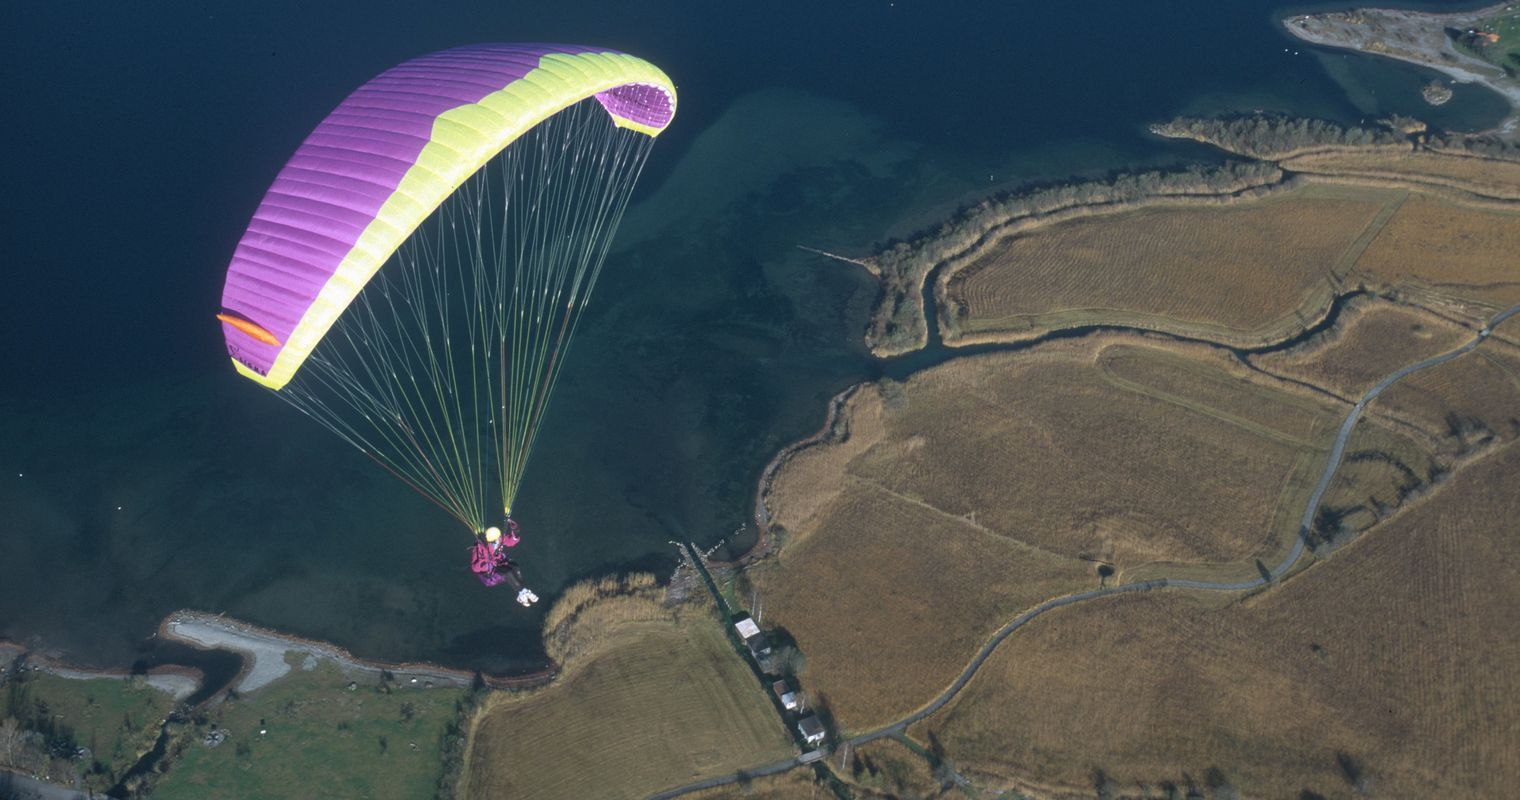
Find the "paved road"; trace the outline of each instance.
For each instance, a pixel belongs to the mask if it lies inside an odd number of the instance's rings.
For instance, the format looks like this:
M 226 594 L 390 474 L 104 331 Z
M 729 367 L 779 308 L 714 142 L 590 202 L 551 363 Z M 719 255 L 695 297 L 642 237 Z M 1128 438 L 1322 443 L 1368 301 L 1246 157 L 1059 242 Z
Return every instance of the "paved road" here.
M 733 774 L 708 779 L 661 792 L 650 796 L 649 800 L 664 800 L 697 791 L 740 782 L 740 774 Z M 782 773 L 805 764 L 800 757 L 776 762 L 743 771 L 746 778 L 760 777 Z
M 1004 626 L 982 647 L 952 684 L 930 703 L 899 721 L 849 739 L 850 744 L 859 745 L 902 732 L 908 727 L 936 712 L 956 696 L 969 682 L 998 645 L 1014 632 L 1042 614 L 1054 609 L 1102 597 L 1165 588 L 1168 582 L 1158 580 L 1097 589 L 1052 599 L 1025 612 Z
M 904 732 L 906 728 L 933 714 L 949 702 L 967 685 L 994 650 L 1011 634 L 1042 614 L 1058 608 L 1103 597 L 1172 588 L 1218 591 L 1237 591 L 1257 588 L 1268 582 L 1265 577 L 1258 576 L 1249 580 L 1234 582 L 1215 582 L 1179 579 L 1161 579 L 1093 590 L 1049 600 L 1025 612 L 1004 626 L 982 647 L 952 684 L 931 702 L 901 720 L 849 739 L 850 744 L 859 745 Z M 1474 338 L 1458 348 L 1404 367 L 1386 377 L 1362 396 L 1347 415 L 1332 446 L 1330 457 L 1301 518 L 1300 533 L 1289 552 L 1269 573 L 1274 580 L 1289 571 L 1298 561 L 1306 547 L 1305 536 L 1318 512 L 1320 504 L 1341 462 L 1351 433 L 1365 408 L 1388 388 L 1409 375 L 1450 361 L 1473 350 L 1483 342 L 1497 325 L 1520 312 L 1520 304 L 1496 314 Z M 698 790 L 736 783 L 739 775 L 728 775 L 682 786 L 652 796 L 652 800 L 663 800 Z M 773 775 L 801 765 L 798 758 L 744 771 L 751 776 Z

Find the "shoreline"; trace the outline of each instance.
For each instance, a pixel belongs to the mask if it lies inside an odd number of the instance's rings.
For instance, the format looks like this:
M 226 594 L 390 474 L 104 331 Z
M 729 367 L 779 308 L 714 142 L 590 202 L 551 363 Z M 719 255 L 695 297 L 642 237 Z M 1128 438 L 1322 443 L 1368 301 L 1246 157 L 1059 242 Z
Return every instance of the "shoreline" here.
M 968 229 L 977 229 L 970 243 L 921 272 L 912 298 L 934 303 L 943 345 L 951 349 L 1024 342 L 1024 337 L 1007 338 L 1007 333 L 960 331 L 943 300 L 946 282 L 954 275 L 954 263 L 988 245 L 1029 228 L 1097 214 L 1117 213 L 1151 205 L 1223 204 L 1277 192 L 1303 180 L 1337 182 L 1336 176 L 1283 172 L 1272 160 L 1255 162 L 1272 167 L 1272 174 L 1217 173 L 1231 180 L 1219 187 L 1187 185 L 1187 173 L 1126 176 L 1106 182 L 1080 182 L 1072 186 L 1091 189 L 1096 196 L 1061 197 L 1063 186 L 982 203 L 976 213 L 914 242 L 919 247 L 933 246 Z M 200 650 L 230 652 L 242 660 L 236 675 L 197 704 L 217 702 L 228 691 L 253 692 L 287 675 L 298 666 L 309 670 L 322 661 L 335 662 L 346 675 L 376 681 L 389 672 L 400 685 L 469 687 L 478 681 L 494 689 L 521 690 L 548 685 L 562 672 L 562 665 L 551 662 L 547 669 L 517 674 L 494 674 L 430 663 L 362 658 L 331 642 L 309 639 L 220 614 L 184 609 L 169 614 L 157 625 L 155 636 Z M 779 449 L 764 467 L 754 490 L 751 518 L 757 526 L 752 547 L 726 560 L 706 561 L 711 570 L 736 570 L 772 553 L 781 545 L 774 533 L 769 505 L 774 479 L 794 456 L 815 446 L 849 438 L 846 406 L 870 380 L 851 385 L 828 399 L 825 418 L 818 430 Z M 0 671 L 20 657 L 25 665 L 68 679 L 125 679 L 133 676 L 128 669 L 75 666 L 53 655 L 31 652 L 23 645 L 0 638 Z M 144 674 L 149 685 L 182 700 L 203 690 L 207 677 L 194 667 L 170 664 L 153 667 Z M 1183 179 L 1182 186 L 1163 185 L 1138 194 L 1118 185 L 1125 178 L 1158 177 Z M 815 253 L 870 269 L 876 261 L 850 259 L 804 247 Z M 1377 148 L 1336 146 L 1329 149 L 1355 151 Z M 1425 17 L 1470 17 L 1479 12 Z M 293 664 L 286 660 L 291 652 L 301 656 Z M 1193 181 L 1215 176 L 1196 174 Z M 1438 188 L 1419 185 L 1421 192 Z
M 398 685 L 428 688 L 440 685 L 468 688 L 478 680 L 486 687 L 517 692 L 551 684 L 563 668 L 557 663 L 539 671 L 512 675 L 487 673 L 422 662 L 399 662 L 359 657 L 332 642 L 310 639 L 219 614 L 182 608 L 163 617 L 152 636 L 204 651 L 224 651 L 238 656 L 243 662 L 236 675 L 200 703 L 207 704 L 222 698 L 228 691 L 253 692 L 282 678 L 298 667 L 286 660 L 291 652 L 304 657 L 298 668 L 311 669 L 320 661 L 334 661 L 345 674 L 377 681 L 387 672 Z M 709 569 L 737 569 L 771 552 L 776 544 L 770 532 L 769 495 L 775 476 L 796 454 L 815 446 L 835 441 L 845 407 L 866 381 L 849 386 L 829 399 L 825 419 L 817 431 L 782 448 L 770 459 L 756 484 L 752 517 L 757 529 L 756 540 L 748 550 L 728 561 L 707 561 Z M 0 676 L 19 661 L 26 667 L 70 680 L 129 679 L 134 674 L 125 668 L 77 666 L 50 655 L 35 653 L 19 642 L 0 638 Z M 197 668 L 173 664 L 153 667 L 144 673 L 147 685 L 171 695 L 178 703 L 204 689 L 205 675 Z
M 197 705 L 214 702 L 230 691 L 251 693 L 280 679 L 296 669 L 311 669 L 321 662 L 334 662 L 349 677 L 379 682 L 388 674 L 393 682 L 422 689 L 437 686 L 472 687 L 478 682 L 493 689 L 522 690 L 549 684 L 560 672 L 559 664 L 535 672 L 513 675 L 487 673 L 420 662 L 397 662 L 359 657 L 334 644 L 285 633 L 226 616 L 186 609 L 170 613 L 160 622 L 153 636 L 204 651 L 224 651 L 238 656 L 243 663 L 235 675 Z M 19 642 L 0 640 L 0 676 L 12 669 L 41 671 L 67 680 L 127 680 L 136 676 L 130 669 L 114 667 L 81 667 L 47 654 L 34 652 Z M 151 667 L 143 675 L 146 685 L 170 695 L 178 703 L 205 689 L 206 676 L 201 670 L 184 665 L 170 664 Z M 293 666 L 286 657 L 294 652 L 302 660 Z
M 1376 8 L 1359 8 L 1352 11 L 1289 15 L 1279 22 L 1293 37 L 1312 44 L 1390 58 L 1436 70 L 1463 84 L 1478 84 L 1498 93 L 1508 101 L 1511 112 L 1493 128 L 1476 134 L 1494 134 L 1513 141 L 1520 136 L 1520 81 L 1508 77 L 1501 68 L 1456 49 L 1443 30 L 1448 26 L 1463 27 L 1506 9 L 1511 3 L 1504 2 L 1471 11 L 1438 13 Z
M 756 541 L 747 551 L 727 561 L 709 560 L 704 562 L 709 570 L 739 569 L 773 551 L 775 544 L 770 532 L 770 515 L 767 503 L 775 476 L 795 455 L 814 446 L 829 443 L 836 439 L 836 431 L 845 407 L 858 390 L 870 381 L 865 381 L 851 385 L 831 398 L 827 404 L 826 419 L 817 431 L 782 448 L 768 463 L 757 482 L 752 518 L 756 526 Z
M 440 685 L 467 688 L 479 683 L 495 690 L 520 691 L 547 686 L 559 676 L 564 666 L 552 660 L 547 668 L 519 674 L 488 673 L 425 662 L 395 661 L 361 657 L 334 643 L 302 637 L 221 614 L 182 608 L 163 617 L 151 636 L 203 651 L 222 651 L 238 656 L 242 663 L 234 677 L 195 705 L 205 705 L 219 701 L 229 692 L 253 692 L 282 678 L 298 667 L 286 661 L 288 653 L 304 656 L 300 668 L 310 670 L 322 661 L 334 661 L 345 674 L 378 682 L 386 672 L 400 685 L 427 688 Z M 798 452 L 833 441 L 845 406 L 866 381 L 849 386 L 828 400 L 825 419 L 818 430 L 781 448 L 768 462 L 757 482 L 751 518 L 757 526 L 756 540 L 749 549 L 728 561 L 706 561 L 709 569 L 737 569 L 769 553 L 776 545 L 770 530 L 767 502 L 774 477 Z M 30 668 L 70 680 L 129 679 L 134 673 L 122 667 L 81 667 L 52 655 L 35 652 L 19 642 L 0 638 L 0 678 L 18 661 Z M 147 685 L 170 694 L 178 703 L 204 690 L 205 677 L 201 670 L 186 665 L 164 664 L 146 670 Z
M 7 640 L 0 640 L 0 676 L 12 669 L 40 671 L 67 680 L 127 680 L 140 675 L 146 685 L 170 695 L 177 702 L 183 701 L 199 690 L 206 678 L 201 670 L 183 665 L 162 665 L 153 667 L 142 673 L 136 673 L 124 668 L 80 667 L 42 653 L 33 653 L 25 645 Z
M 283 677 L 296 668 L 287 661 L 287 654 L 295 653 L 304 657 L 299 668 L 310 670 L 320 661 L 334 661 L 346 674 L 379 680 L 388 672 L 397 683 L 424 688 L 439 685 L 470 687 L 478 680 L 490 688 L 520 690 L 549 683 L 558 673 L 558 666 L 522 675 L 500 675 L 416 662 L 398 662 L 361 658 L 334 644 L 300 637 L 225 616 L 190 610 L 181 610 L 169 614 L 160 624 L 156 633 L 158 637 L 202 650 L 221 650 L 233 652 L 243 658 L 243 666 L 220 694 L 229 689 L 240 692 L 254 691 Z
M 931 274 L 948 262 L 963 260 L 1013 226 L 1024 226 L 1063 212 L 1094 213 L 1096 209 L 1121 210 L 1132 205 L 1195 197 L 1214 198 L 1240 194 L 1281 184 L 1285 176 L 1275 162 L 1253 159 L 1213 168 L 1195 168 L 1120 174 L 1106 179 L 1034 187 L 1023 193 L 993 196 L 967 208 L 935 230 L 872 255 L 869 260 L 878 267 L 877 278 L 881 291 L 870 315 L 865 340 L 869 353 L 881 361 L 924 351 L 932 340 L 924 301 Z M 909 330 L 911 338 L 895 337 L 892 330 Z M 942 316 L 938 327 L 946 328 Z

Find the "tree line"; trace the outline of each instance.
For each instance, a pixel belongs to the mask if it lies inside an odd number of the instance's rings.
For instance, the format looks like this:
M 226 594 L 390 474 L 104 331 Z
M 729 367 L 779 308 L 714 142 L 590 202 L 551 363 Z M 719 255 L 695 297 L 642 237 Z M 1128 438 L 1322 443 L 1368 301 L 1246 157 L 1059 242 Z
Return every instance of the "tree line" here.
M 1324 120 L 1265 113 L 1253 113 L 1218 117 L 1181 117 L 1151 126 L 1152 132 L 1165 137 L 1191 139 L 1213 145 L 1233 153 L 1266 160 L 1279 160 L 1304 151 L 1331 146 L 1346 147 L 1412 147 L 1405 134 L 1390 125 L 1373 127 L 1347 126 Z

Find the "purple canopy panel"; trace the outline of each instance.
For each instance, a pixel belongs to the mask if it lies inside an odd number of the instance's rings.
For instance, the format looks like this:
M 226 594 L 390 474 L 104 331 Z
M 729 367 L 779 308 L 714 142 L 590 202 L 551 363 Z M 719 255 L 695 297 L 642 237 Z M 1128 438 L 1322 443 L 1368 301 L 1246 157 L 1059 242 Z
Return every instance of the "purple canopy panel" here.
M 416 163 L 425 146 L 435 141 L 434 123 L 444 112 L 477 103 L 541 68 L 572 88 L 564 105 L 593 94 L 610 114 L 653 133 L 666 126 L 674 113 L 673 87 L 622 79 L 630 63 L 640 65 L 663 78 L 663 73 L 634 58 L 588 47 L 536 44 L 485 44 L 458 48 L 417 58 L 386 71 L 349 95 L 304 141 L 270 187 L 232 256 L 222 299 L 222 309 L 268 330 L 280 344 L 267 344 L 224 322 L 223 329 L 229 353 L 239 364 L 265 377 L 323 290 L 347 277 L 334 274 L 373 224 L 380 209 L 394 195 L 409 171 L 426 169 Z M 546 56 L 574 56 L 574 69 Z M 575 97 L 577 80 L 588 90 Z M 349 287 L 344 306 L 358 289 Z M 431 213 L 441 196 L 421 212 Z M 375 255 L 382 264 L 389 252 Z

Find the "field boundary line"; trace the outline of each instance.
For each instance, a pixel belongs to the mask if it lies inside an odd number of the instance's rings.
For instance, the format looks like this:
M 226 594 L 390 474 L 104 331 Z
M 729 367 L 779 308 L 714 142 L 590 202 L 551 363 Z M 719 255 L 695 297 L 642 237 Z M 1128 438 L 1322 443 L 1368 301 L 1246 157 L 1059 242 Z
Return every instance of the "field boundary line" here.
M 1374 169 L 1351 168 L 1339 169 L 1320 168 L 1310 165 L 1277 162 L 1284 172 L 1326 185 L 1357 186 L 1379 189 L 1402 190 L 1438 197 L 1454 202 L 1503 211 L 1513 211 L 1520 203 L 1520 198 L 1495 194 L 1458 178 L 1447 178 L 1423 174 L 1418 176 L 1401 173 L 1379 172 Z M 1516 162 L 1494 162 L 1512 164 Z M 1326 155 L 1322 153 L 1310 157 Z
M 1285 170 L 1300 174 L 1331 178 L 1340 178 L 1357 181 L 1372 181 L 1413 184 L 1423 190 L 1441 193 L 1452 191 L 1484 201 L 1513 204 L 1520 201 L 1520 197 L 1499 194 L 1462 179 L 1422 173 L 1418 175 L 1381 170 L 1373 167 L 1324 167 L 1313 164 L 1284 164 L 1279 162 Z
M 1296 437 L 1288 433 L 1271 428 L 1201 402 L 1192 402 L 1187 398 L 1136 382 L 1112 372 L 1106 364 L 1099 363 L 1100 373 L 1112 386 L 1138 394 L 1151 397 L 1202 415 L 1210 417 L 1287 446 L 1314 452 L 1323 452 L 1325 447 Z
M 964 517 L 953 514 L 929 503 L 906 496 L 869 479 L 854 474 L 845 474 L 846 479 L 872 488 L 904 502 L 932 512 L 946 519 L 962 523 L 973 530 L 1014 548 L 1030 551 L 1063 560 L 1070 560 L 1072 557 L 1054 552 L 1022 540 L 1003 534 Z
M 1340 284 L 1355 271 L 1356 265 L 1366 250 L 1408 200 L 1410 192 L 1406 189 L 1398 198 L 1385 204 L 1367 224 L 1357 238 L 1353 240 L 1329 268 L 1330 278 L 1333 284 Z

